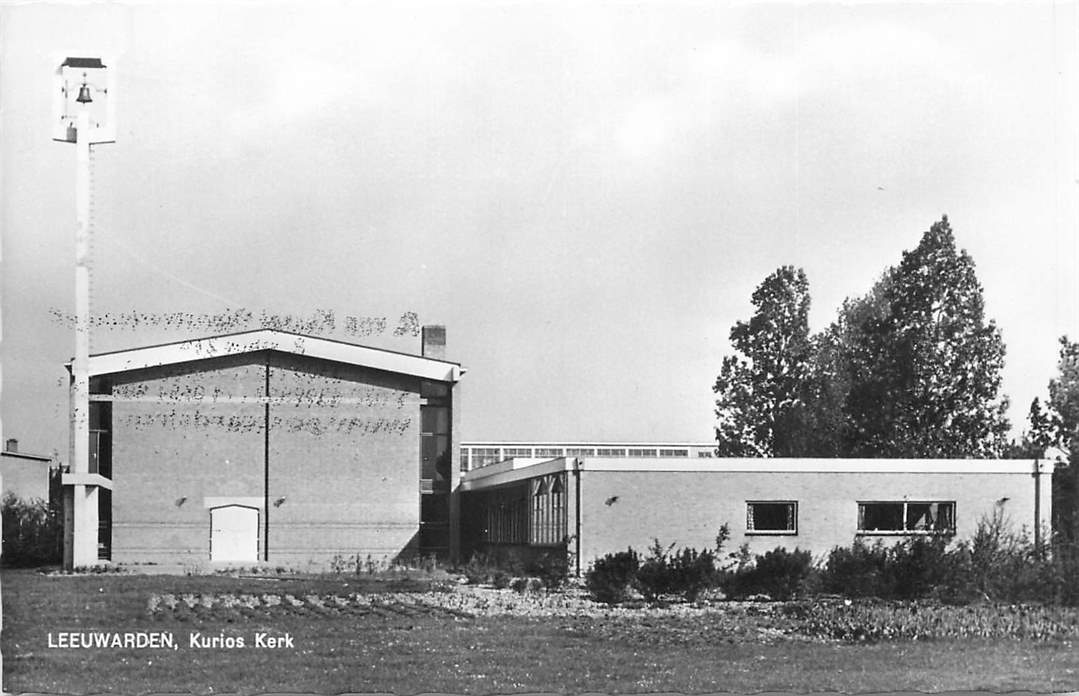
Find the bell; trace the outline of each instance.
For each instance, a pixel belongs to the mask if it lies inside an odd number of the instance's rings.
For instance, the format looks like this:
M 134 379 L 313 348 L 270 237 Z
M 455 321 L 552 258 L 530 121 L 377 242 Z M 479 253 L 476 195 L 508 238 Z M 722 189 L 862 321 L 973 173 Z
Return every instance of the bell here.
M 92 103 L 92 98 L 90 93 L 90 89 L 86 83 L 82 83 L 84 84 L 80 87 L 76 102 L 85 104 L 86 103 Z

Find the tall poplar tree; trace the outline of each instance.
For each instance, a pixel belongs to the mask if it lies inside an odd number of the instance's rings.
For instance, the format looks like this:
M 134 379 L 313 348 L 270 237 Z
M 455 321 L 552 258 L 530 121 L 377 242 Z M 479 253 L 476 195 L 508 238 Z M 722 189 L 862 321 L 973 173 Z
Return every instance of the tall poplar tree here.
M 1072 342 L 1065 336 L 1060 339 L 1058 375 L 1049 382 L 1049 406 L 1052 412 L 1053 439 L 1050 444 L 1059 445 L 1069 454 L 1067 463 L 1055 469 L 1053 477 L 1053 526 L 1061 540 L 1074 544 L 1079 541 L 1079 342 Z
M 904 253 L 900 264 L 889 272 L 878 286 L 879 297 L 855 326 L 846 349 L 851 365 L 851 387 L 844 404 L 843 452 L 849 456 L 946 458 L 951 457 L 997 457 L 1003 452 L 1008 426 L 1006 417 L 1007 399 L 999 393 L 1005 349 L 996 323 L 985 320 L 982 288 L 975 275 L 973 259 L 964 251 L 958 250 L 946 216 L 931 227 L 914 250 Z
M 808 326 L 810 299 L 807 279 L 803 270 L 784 265 L 765 278 L 752 295 L 755 312 L 748 322 L 738 321 L 731 331 L 730 340 L 740 355 L 726 357 L 713 388 L 716 395 L 717 451 L 720 456 L 793 456 L 802 446 L 803 423 L 805 416 L 807 380 L 811 350 Z

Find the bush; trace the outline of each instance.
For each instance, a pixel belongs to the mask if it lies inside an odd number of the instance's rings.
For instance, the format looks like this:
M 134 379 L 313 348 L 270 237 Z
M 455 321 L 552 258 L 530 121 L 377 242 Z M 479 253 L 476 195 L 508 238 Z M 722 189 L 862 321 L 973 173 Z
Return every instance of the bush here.
M 701 551 L 686 547 L 675 553 L 673 544 L 665 549 L 657 538 L 650 547 L 648 556 L 642 561 L 637 553 L 631 548 L 624 552 L 609 554 L 595 562 L 586 575 L 586 587 L 595 601 L 611 603 L 622 601 L 631 587 L 636 588 L 649 602 L 656 602 L 662 595 L 679 594 L 688 601 L 695 601 L 703 590 L 715 584 L 717 578 L 716 559 L 730 534 L 728 525 L 724 524 L 717 533 L 715 550 L 707 549 Z
M 851 547 L 836 547 L 832 549 L 821 574 L 821 589 L 826 592 L 852 597 L 881 597 L 891 593 L 885 587 L 887 576 L 888 551 L 879 540 L 872 546 L 867 546 L 861 539 L 857 539 Z
M 541 579 L 536 577 L 514 577 L 510 583 L 510 588 L 519 594 L 534 593 L 540 592 L 546 588 Z
M 886 576 L 891 587 L 891 597 L 898 599 L 912 599 L 928 597 L 936 591 L 948 588 L 957 589 L 966 583 L 957 583 L 955 577 L 949 571 L 956 557 L 946 552 L 947 540 L 940 537 L 916 537 L 895 545 L 889 554 Z
M 461 569 L 469 584 L 482 584 L 488 581 L 492 571 L 492 567 L 486 556 L 482 553 L 478 552 L 471 557 L 466 565 Z
M 1061 582 L 1062 578 L 1074 577 L 1070 555 L 1066 549 L 1058 548 L 1051 558 L 1044 548 L 1035 548 L 1025 534 L 1013 531 L 1010 522 L 999 511 L 991 517 L 982 519 L 969 543 L 960 543 L 953 552 L 954 567 L 961 576 L 967 598 L 1011 602 L 1038 600 L 1059 603 L 1068 603 L 1069 588 L 1075 588 L 1075 582 Z
M 496 589 L 504 589 L 509 587 L 512 578 L 510 574 L 502 570 L 496 570 L 491 577 L 491 584 Z
M 723 582 L 724 591 L 728 596 L 741 597 L 759 594 L 763 594 L 773 599 L 785 601 L 804 593 L 806 584 L 812 570 L 812 557 L 809 552 L 797 549 L 788 552 L 783 546 L 758 556 L 752 565 L 744 565 L 728 573 Z
M 569 563 L 565 550 L 557 549 L 542 554 L 525 564 L 524 570 L 526 574 L 537 578 L 541 581 L 545 589 L 552 590 L 561 587 L 565 582 L 569 573 Z
M 49 505 L 40 499 L 22 500 L 9 492 L 0 502 L 3 530 L 3 563 L 10 566 L 32 566 L 59 563 L 61 559 L 62 519 L 58 511 L 50 510 Z
M 640 565 L 634 577 L 634 585 L 648 601 L 655 602 L 662 595 L 677 594 L 689 601 L 695 601 L 700 592 L 713 584 L 716 576 L 715 561 L 715 553 L 710 550 L 698 551 L 692 548 L 685 548 L 673 554 L 674 545 L 664 549 L 657 538 L 650 547 L 649 555 Z
M 715 584 L 717 576 L 715 564 L 715 554 L 710 550 L 697 551 L 691 548 L 684 548 L 680 552 L 670 556 L 669 565 L 672 577 L 671 584 L 673 590 L 681 595 L 688 601 L 695 601 L 701 592 Z
M 667 556 L 674 546 L 664 549 L 656 538 L 649 550 L 649 554 L 639 566 L 633 578 L 633 584 L 649 602 L 655 602 L 660 595 L 667 594 L 672 591 L 673 579 Z
M 634 580 L 640 564 L 638 554 L 630 548 L 626 551 L 608 554 L 596 560 L 586 574 L 586 587 L 592 599 L 596 601 L 611 604 L 623 601 L 626 597 L 631 584 Z

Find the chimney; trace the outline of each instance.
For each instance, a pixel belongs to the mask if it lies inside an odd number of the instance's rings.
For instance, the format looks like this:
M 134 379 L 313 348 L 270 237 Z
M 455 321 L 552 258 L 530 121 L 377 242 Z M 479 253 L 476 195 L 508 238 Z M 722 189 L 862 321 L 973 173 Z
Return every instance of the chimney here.
M 6 440 L 5 450 L 8 452 L 15 453 L 19 452 L 18 451 L 18 440 L 14 438 L 10 438 Z
M 446 330 L 444 325 L 429 325 L 422 327 L 421 334 L 421 356 L 439 360 L 445 360 L 446 338 Z

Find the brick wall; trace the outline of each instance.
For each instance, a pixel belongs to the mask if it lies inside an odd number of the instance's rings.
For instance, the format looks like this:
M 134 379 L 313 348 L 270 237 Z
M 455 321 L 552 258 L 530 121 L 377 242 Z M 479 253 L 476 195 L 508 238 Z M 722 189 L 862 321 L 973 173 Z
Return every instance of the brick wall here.
M 587 471 L 581 473 L 582 571 L 599 555 L 632 547 L 643 552 L 657 536 L 662 543 L 711 549 L 720 525 L 728 523 L 733 534 L 724 551 L 734 551 L 745 542 L 755 554 L 779 547 L 808 549 L 818 558 L 837 545 L 849 546 L 855 538 L 858 520 L 858 501 L 944 500 L 956 502 L 957 539 L 970 536 L 983 516 L 992 515 L 1000 499 L 1009 498 L 1000 506 L 1017 527 L 1033 527 L 1034 483 L 1030 473 L 915 473 L 830 473 Z M 746 533 L 746 501 L 789 500 L 798 501 L 798 534 L 791 536 L 759 536 Z M 1048 475 L 1042 477 L 1042 520 L 1049 522 Z M 866 536 L 870 543 L 881 537 L 888 546 L 899 538 L 891 536 Z
M 209 559 L 210 505 L 226 503 L 228 499 L 257 500 L 260 508 L 259 552 L 264 551 L 266 515 L 269 521 L 268 562 L 294 566 L 310 562 L 324 565 L 337 554 L 391 558 L 407 549 L 418 529 L 419 383 L 415 378 L 281 353 L 260 353 L 207 359 L 181 365 L 122 373 L 113 382 L 113 560 L 120 562 L 204 562 Z M 268 361 L 271 398 L 281 398 L 269 407 L 269 488 L 266 484 L 266 388 Z
M 271 395 L 290 399 L 290 403 L 271 406 L 270 455 L 270 560 L 289 563 L 359 554 L 363 558 L 385 559 L 394 557 L 411 546 L 419 525 L 419 379 L 293 356 L 277 355 L 270 368 Z M 283 496 L 286 500 L 276 507 L 271 504 Z

